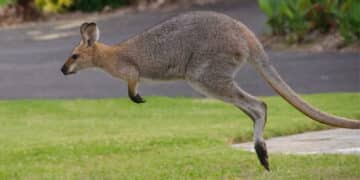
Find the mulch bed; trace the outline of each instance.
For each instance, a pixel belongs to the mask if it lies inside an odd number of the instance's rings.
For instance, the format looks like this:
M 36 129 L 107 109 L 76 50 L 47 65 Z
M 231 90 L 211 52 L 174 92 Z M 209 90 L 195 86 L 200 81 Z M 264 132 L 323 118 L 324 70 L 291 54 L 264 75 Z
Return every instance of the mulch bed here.
M 334 32 L 327 34 L 310 34 L 304 42 L 300 43 L 291 43 L 283 36 L 263 35 L 260 39 L 264 46 L 268 49 L 284 51 L 291 51 L 316 53 L 321 52 L 360 52 L 360 43 L 358 42 L 347 44 L 339 33 Z
M 70 18 L 75 19 L 81 18 L 93 15 L 105 14 L 116 13 L 121 13 L 141 11 L 148 10 L 173 10 L 179 8 L 185 8 L 194 5 L 203 5 L 216 2 L 219 0 L 142 0 L 138 1 L 138 4 L 131 6 L 115 9 L 109 7 L 105 7 L 101 12 L 88 13 L 78 12 L 69 12 L 57 14 L 43 14 L 38 11 L 30 4 L 26 4 L 27 0 L 19 0 L 25 2 L 24 7 L 29 7 L 27 8 L 11 4 L 0 8 L 0 28 L 7 27 L 12 27 L 23 24 L 28 23 L 34 23 L 39 22 L 50 21 L 65 20 Z

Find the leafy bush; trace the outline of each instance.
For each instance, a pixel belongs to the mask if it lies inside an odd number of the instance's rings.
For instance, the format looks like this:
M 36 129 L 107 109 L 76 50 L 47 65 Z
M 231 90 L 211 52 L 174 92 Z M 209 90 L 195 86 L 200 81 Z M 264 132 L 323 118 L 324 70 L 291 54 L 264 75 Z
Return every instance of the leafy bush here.
M 12 2 L 12 0 L 0 0 L 0 6 L 3 6 L 8 4 Z
M 124 5 L 128 5 L 130 4 L 130 0 L 35 0 L 36 5 L 41 11 L 46 12 L 56 13 L 61 12 L 68 10 L 78 10 L 86 12 L 101 11 L 104 7 L 108 6 L 112 8 L 116 8 Z
M 101 11 L 104 7 L 108 6 L 112 8 L 116 8 L 121 6 L 128 5 L 131 3 L 131 0 L 75 0 L 75 1 L 72 7 L 70 8 L 73 10 L 78 10 L 86 12 L 99 11 Z
M 360 40 L 360 2 L 354 2 L 358 0 L 347 0 L 342 7 L 340 17 L 340 31 L 343 36 L 347 42 L 350 42 L 356 40 Z
M 272 29 L 273 34 L 278 35 L 286 35 L 289 40 L 301 42 L 304 38 L 304 36 L 310 32 L 317 31 L 323 33 L 327 33 L 339 29 L 342 34 L 347 41 L 360 40 L 360 13 L 360 0 L 280 0 L 258 0 L 260 8 L 263 10 L 268 17 L 268 24 Z
M 46 12 L 56 13 L 57 12 L 61 12 L 72 6 L 74 4 L 74 0 L 35 0 L 35 4 L 41 11 Z

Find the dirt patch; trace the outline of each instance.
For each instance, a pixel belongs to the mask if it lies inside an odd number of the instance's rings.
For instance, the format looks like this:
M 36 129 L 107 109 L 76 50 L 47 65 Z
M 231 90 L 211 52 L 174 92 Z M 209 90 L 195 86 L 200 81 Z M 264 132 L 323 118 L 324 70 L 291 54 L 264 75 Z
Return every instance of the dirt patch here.
M 22 6 L 11 4 L 0 8 L 0 27 L 13 27 L 19 25 L 28 23 L 32 23 L 63 20 L 70 19 L 79 19 L 91 16 L 103 15 L 112 14 L 114 13 L 119 14 L 131 12 L 135 12 L 149 10 L 147 11 L 164 10 L 174 10 L 180 8 L 186 8 L 190 7 L 194 5 L 204 5 L 214 3 L 220 0 L 139 0 L 132 5 L 120 8 L 113 9 L 109 7 L 105 7 L 102 11 L 98 12 L 90 13 L 79 12 L 79 11 L 74 12 L 70 12 L 55 14 L 43 14 L 36 10 L 36 8 L 32 5 L 26 4 Z M 26 0 L 23 2 L 27 2 Z
M 203 5 L 211 3 L 214 3 L 220 0 L 139 0 L 136 6 L 138 7 L 136 8 L 140 10 L 145 9 L 150 9 L 165 8 L 163 7 L 169 8 L 188 7 L 194 5 Z
M 22 5 L 18 4 L 11 4 L 0 8 L 0 27 L 7 26 L 11 26 L 16 24 L 20 24 L 29 21 L 37 21 L 41 19 L 42 19 L 42 17 L 41 13 L 36 10 L 33 6 L 26 3 Z
M 260 37 L 261 41 L 266 48 L 274 50 L 288 51 L 307 52 L 315 53 L 322 52 L 360 52 L 360 43 L 358 42 L 347 44 L 341 34 L 337 33 L 321 34 L 313 33 L 308 36 L 304 41 L 300 43 L 296 43 L 292 42 L 284 36 L 280 36 L 264 35 Z

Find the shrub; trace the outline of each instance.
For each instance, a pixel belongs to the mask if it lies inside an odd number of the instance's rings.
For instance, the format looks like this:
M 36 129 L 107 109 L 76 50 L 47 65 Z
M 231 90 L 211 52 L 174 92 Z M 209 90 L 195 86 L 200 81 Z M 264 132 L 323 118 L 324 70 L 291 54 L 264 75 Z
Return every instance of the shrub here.
M 12 3 L 12 0 L 0 0 L 0 7 L 8 4 Z
M 61 12 L 72 6 L 74 4 L 74 0 L 35 0 L 35 3 L 38 8 L 42 11 L 48 13 L 54 13 Z
M 340 31 L 344 38 L 345 38 L 346 42 L 349 42 L 353 41 L 360 40 L 360 2 L 354 2 L 357 0 L 347 0 L 341 8 L 340 19 Z
M 73 10 L 78 10 L 86 12 L 99 11 L 101 11 L 104 7 L 108 6 L 112 8 L 117 8 L 121 6 L 128 5 L 131 3 L 131 0 L 75 0 L 75 1 L 72 7 L 70 8 Z
M 44 12 L 56 13 L 63 12 L 67 10 L 78 10 L 86 12 L 101 11 L 104 7 L 108 6 L 112 8 L 116 8 L 125 5 L 129 5 L 131 0 L 35 0 L 35 3 L 38 8 L 39 9 Z
M 360 2 L 359 0 L 280 0 L 258 0 L 260 8 L 263 10 L 268 17 L 268 24 L 271 28 L 274 35 L 283 35 L 287 36 L 289 40 L 301 42 L 306 34 L 313 31 L 318 31 L 322 33 L 327 33 L 339 29 L 341 33 L 347 41 L 359 40 L 360 26 Z
M 265 13 L 268 17 L 268 23 L 272 29 L 273 34 L 278 35 L 286 35 L 289 37 L 295 37 L 296 40 L 302 40 L 303 36 L 310 28 L 310 24 L 305 20 L 305 16 L 307 15 L 310 10 L 311 4 L 309 0 L 302 0 L 298 1 L 294 0 L 281 0 L 283 1 L 275 0 L 259 0 L 260 7 Z

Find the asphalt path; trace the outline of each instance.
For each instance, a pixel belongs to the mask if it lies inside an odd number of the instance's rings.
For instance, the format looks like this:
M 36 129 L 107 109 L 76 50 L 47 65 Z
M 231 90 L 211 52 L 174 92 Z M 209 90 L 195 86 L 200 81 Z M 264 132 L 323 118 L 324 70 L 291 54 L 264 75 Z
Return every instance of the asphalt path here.
M 265 23 L 266 18 L 260 11 L 254 1 L 247 0 L 237 1 L 230 0 L 225 2 L 201 7 L 195 7 L 173 11 L 168 11 L 146 12 L 100 16 L 93 16 L 88 19 L 62 21 L 28 25 L 22 27 L 0 30 L 0 99 L 32 98 L 95 98 L 127 96 L 127 88 L 125 83 L 109 76 L 99 70 L 85 70 L 73 76 L 64 77 L 60 71 L 61 66 L 70 54 L 72 48 L 78 43 L 80 38 L 78 28 L 83 21 L 90 20 L 96 21 L 100 27 L 101 33 L 101 41 L 112 45 L 127 39 L 174 15 L 193 10 L 211 10 L 221 12 L 240 20 L 258 35 L 267 30 Z M 327 53 L 315 54 L 280 52 L 269 51 L 270 58 L 282 76 L 297 92 L 304 93 L 337 92 L 360 92 L 360 53 Z M 201 96 L 182 81 L 162 83 L 142 83 L 139 91 L 145 96 L 153 95 L 176 96 Z M 242 88 L 255 95 L 274 95 L 274 93 L 260 76 L 247 64 L 235 78 Z

